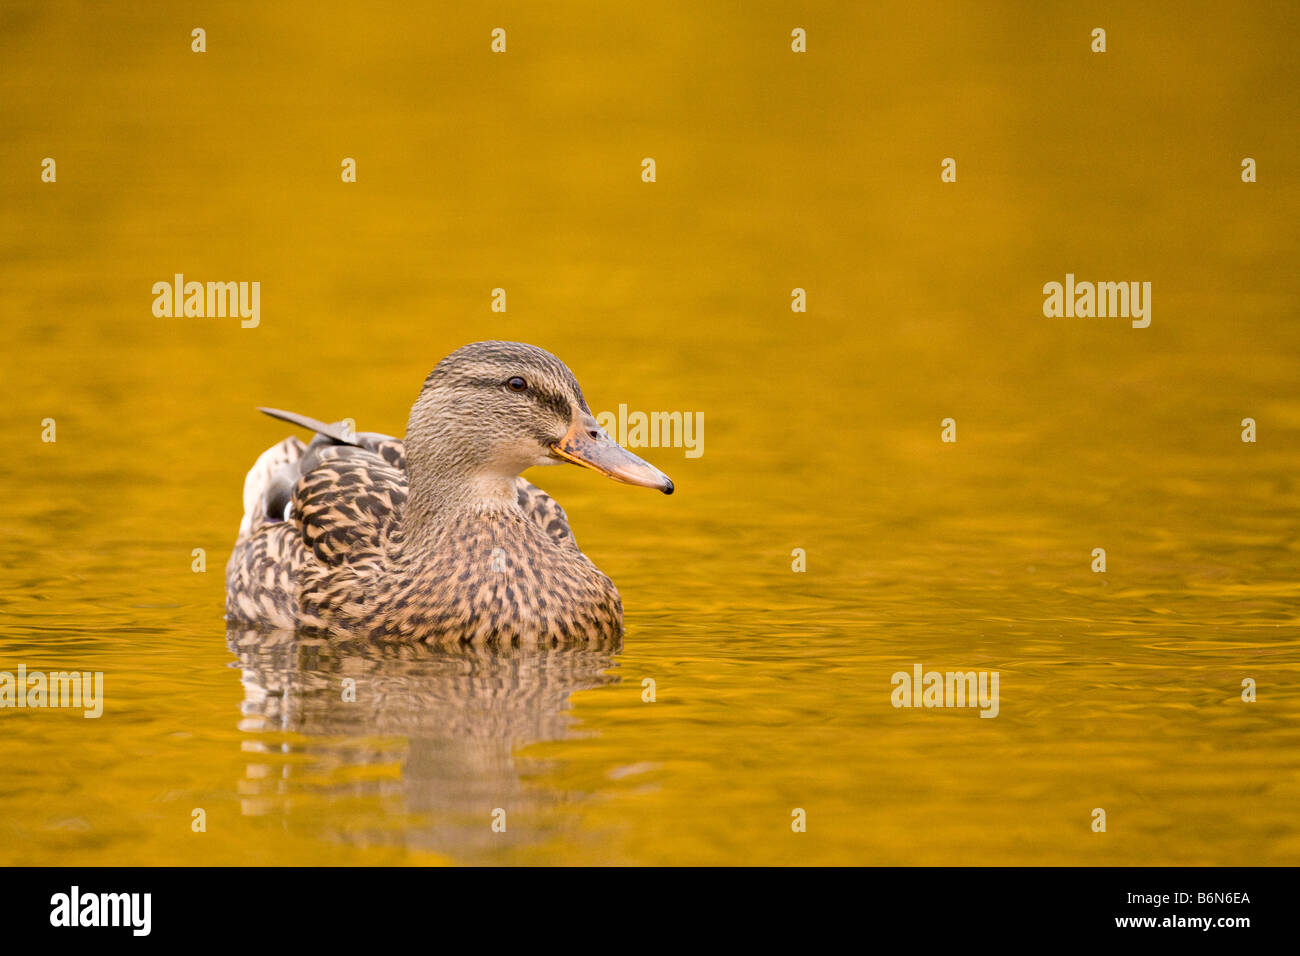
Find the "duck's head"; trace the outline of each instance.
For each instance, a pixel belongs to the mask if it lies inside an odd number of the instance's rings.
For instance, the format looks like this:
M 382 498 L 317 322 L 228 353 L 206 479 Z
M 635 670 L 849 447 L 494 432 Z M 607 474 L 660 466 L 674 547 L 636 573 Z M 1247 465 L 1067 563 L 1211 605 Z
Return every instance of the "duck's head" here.
M 470 487 L 488 489 L 510 483 L 527 467 L 571 462 L 624 483 L 654 488 L 671 495 L 674 487 L 668 476 L 620 446 L 597 423 L 572 372 L 555 355 L 528 344 L 486 340 L 466 345 L 444 358 L 429 375 L 412 410 L 405 443 L 413 485 L 419 471 Z

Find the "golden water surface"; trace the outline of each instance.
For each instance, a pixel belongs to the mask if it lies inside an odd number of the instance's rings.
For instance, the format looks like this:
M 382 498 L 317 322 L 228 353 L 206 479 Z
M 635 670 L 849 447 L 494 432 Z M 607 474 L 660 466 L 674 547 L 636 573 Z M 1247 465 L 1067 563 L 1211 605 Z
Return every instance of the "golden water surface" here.
M 105 712 L 0 709 L 0 862 L 11 864 L 474 863 L 1294 864 L 1300 861 L 1299 479 L 1300 141 L 1296 14 L 1285 4 L 488 3 L 484 5 L 5 3 L 0 9 L 0 428 L 0 669 L 103 671 Z M 527 340 L 571 365 L 594 408 L 703 413 L 704 450 L 642 449 L 679 487 L 671 499 L 565 466 L 528 473 L 564 503 L 581 546 L 620 586 L 628 621 L 623 646 L 572 651 L 388 652 L 226 632 L 222 569 L 238 528 L 244 472 L 288 428 L 253 411 L 266 404 L 400 435 L 424 374 L 453 347 L 485 337 Z M 155 317 L 151 287 L 179 272 L 191 280 L 261 282 L 261 320 Z M 914 668 L 999 672 L 1000 710 L 893 708 L 891 675 Z M 1152 322 L 1043 316 L 1043 284 L 1090 280 L 1152 282 Z M 343 677 L 357 680 L 358 703 L 339 702 Z M 490 51 L 492 28 L 507 29 L 507 53 Z M 492 289 L 507 290 L 508 312 L 490 311 Z M 1242 158 L 1257 161 L 1258 182 L 1241 182 Z M 357 183 L 340 181 L 343 158 L 357 160 Z M 956 159 L 957 182 L 939 181 L 943 158 Z M 791 52 L 793 28 L 807 30 L 807 53 Z M 206 53 L 191 52 L 192 28 L 206 29 Z

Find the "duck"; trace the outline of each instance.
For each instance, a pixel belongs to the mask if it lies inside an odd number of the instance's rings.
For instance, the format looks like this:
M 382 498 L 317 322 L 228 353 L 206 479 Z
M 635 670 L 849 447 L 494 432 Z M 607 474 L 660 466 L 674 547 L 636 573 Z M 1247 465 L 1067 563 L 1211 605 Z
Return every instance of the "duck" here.
M 578 547 L 564 510 L 549 494 L 520 476 L 529 467 L 572 464 L 626 484 L 674 493 L 668 475 L 616 443 L 597 422 L 572 371 L 557 357 L 536 346 L 506 340 L 465 344 L 442 359 L 427 376 L 412 407 L 403 439 L 375 432 L 356 432 L 349 419 L 330 423 L 270 407 L 258 410 L 314 433 L 307 444 L 293 435 L 264 450 L 245 477 L 243 518 L 226 570 L 226 620 L 232 626 L 398 643 L 558 646 L 623 637 L 623 607 L 617 587 Z

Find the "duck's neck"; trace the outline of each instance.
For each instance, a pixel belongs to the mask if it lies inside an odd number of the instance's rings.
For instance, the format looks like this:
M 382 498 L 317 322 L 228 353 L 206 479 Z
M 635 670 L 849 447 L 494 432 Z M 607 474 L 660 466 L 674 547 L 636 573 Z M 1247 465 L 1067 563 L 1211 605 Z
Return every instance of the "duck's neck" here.
M 403 514 L 403 527 L 408 536 L 420 536 L 464 517 L 514 514 L 519 511 L 516 477 L 485 466 L 480 458 L 462 442 L 454 443 L 441 440 L 436 435 L 420 434 L 419 429 L 413 436 L 408 429 L 406 448 L 408 479 L 408 498 Z

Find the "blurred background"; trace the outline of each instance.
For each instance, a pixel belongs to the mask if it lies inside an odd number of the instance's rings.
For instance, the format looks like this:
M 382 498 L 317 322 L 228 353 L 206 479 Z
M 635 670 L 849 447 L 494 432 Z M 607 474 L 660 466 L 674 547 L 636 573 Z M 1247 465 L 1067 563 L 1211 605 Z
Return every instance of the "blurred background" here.
M 8 2 L 0 7 L 0 417 L 6 449 L 0 474 L 0 670 L 103 670 L 107 700 L 99 721 L 66 711 L 0 710 L 0 862 L 11 864 L 470 863 L 1294 864 L 1300 861 L 1300 639 L 1297 634 L 1300 138 L 1294 9 L 1246 3 L 485 3 L 472 5 Z M 521 339 L 568 362 L 594 409 L 703 412 L 704 451 L 644 450 L 678 485 L 671 499 L 562 467 L 528 473 L 564 504 L 582 548 L 621 588 L 629 629 L 623 646 L 553 654 L 391 654 L 225 632 L 222 570 L 238 529 L 244 472 L 287 428 L 255 413 L 264 404 L 400 435 L 424 375 L 445 353 L 479 338 Z M 892 708 L 890 676 L 918 662 L 928 669 L 1000 671 L 1000 714 Z M 260 281 L 261 321 L 154 317 L 152 285 L 178 273 L 197 281 Z M 1120 319 L 1044 318 L 1042 286 L 1077 279 L 1153 283 L 1151 327 Z M 336 706 L 341 675 L 357 678 L 361 708 Z M 505 835 L 488 829 L 495 807 L 510 814 Z M 1258 183 L 1241 182 L 1242 158 L 1258 162 Z M 1244 417 L 1258 421 L 1258 442 L 1240 441 Z M 492 289 L 507 290 L 508 312 L 490 311 Z M 945 417 L 956 419 L 958 442 L 939 442 Z M 939 181 L 944 157 L 957 160 L 957 182 Z M 57 183 L 40 181 L 44 157 L 57 160 Z M 807 53 L 791 52 L 792 29 L 807 30 Z M 340 181 L 343 158 L 356 159 L 357 183 Z M 792 289 L 806 289 L 807 313 L 791 312 Z M 1259 684 L 1256 704 L 1239 699 L 1245 677 Z M 807 811 L 807 833 L 791 832 L 792 809 Z M 1094 27 L 1107 30 L 1107 52 L 1090 51 Z

